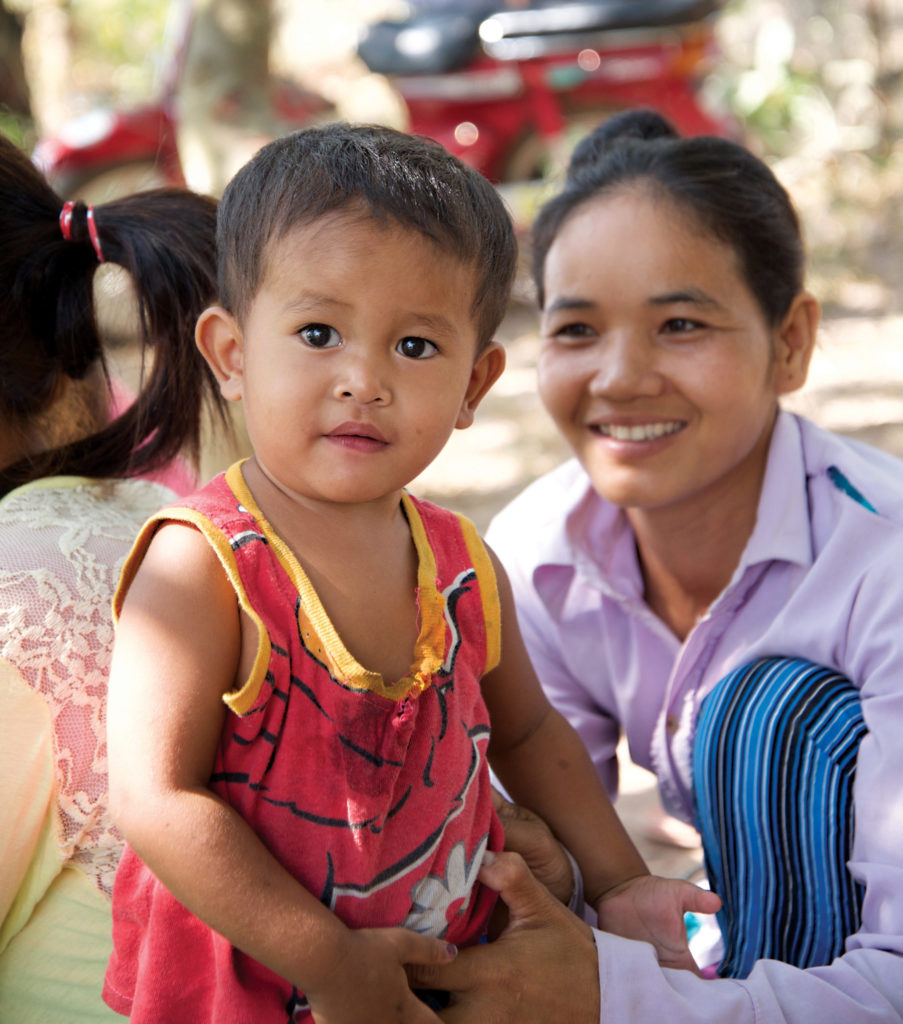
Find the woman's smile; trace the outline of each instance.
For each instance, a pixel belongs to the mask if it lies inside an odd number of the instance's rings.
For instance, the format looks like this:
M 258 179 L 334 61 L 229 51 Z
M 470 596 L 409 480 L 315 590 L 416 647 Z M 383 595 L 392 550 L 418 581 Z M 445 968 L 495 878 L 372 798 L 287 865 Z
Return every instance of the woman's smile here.
M 675 434 L 684 428 L 685 422 L 677 420 L 629 424 L 609 422 L 602 422 L 590 424 L 590 430 L 606 438 L 621 442 L 645 443 Z

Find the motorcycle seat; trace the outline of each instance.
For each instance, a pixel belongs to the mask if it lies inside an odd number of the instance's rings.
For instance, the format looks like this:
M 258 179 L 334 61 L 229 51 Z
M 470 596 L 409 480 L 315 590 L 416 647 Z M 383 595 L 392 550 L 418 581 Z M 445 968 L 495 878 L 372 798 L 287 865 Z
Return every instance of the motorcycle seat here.
M 416 15 L 402 21 L 382 20 L 367 26 L 358 41 L 357 54 L 372 72 L 388 75 L 441 74 L 459 69 L 471 61 L 480 48 L 479 28 L 482 17 L 477 13 L 431 12 Z
M 480 33 L 485 43 L 534 36 L 568 35 L 622 29 L 644 29 L 681 25 L 701 20 L 722 6 L 725 0 L 596 0 L 596 2 L 550 3 L 522 9 L 499 11 L 482 22 Z

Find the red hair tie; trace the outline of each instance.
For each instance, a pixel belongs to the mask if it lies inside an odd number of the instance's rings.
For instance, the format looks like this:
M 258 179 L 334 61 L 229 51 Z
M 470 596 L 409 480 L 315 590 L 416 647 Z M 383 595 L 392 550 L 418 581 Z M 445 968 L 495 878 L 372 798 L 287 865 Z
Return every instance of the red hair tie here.
M 86 221 L 89 237 L 99 263 L 104 263 L 105 261 L 95 220 L 93 206 L 89 205 L 86 211 Z M 63 238 L 67 241 L 71 241 L 71 230 L 73 215 L 76 203 L 72 201 L 66 201 L 63 205 L 59 219 L 60 228 Z
M 105 263 L 94 215 L 94 208 L 90 204 L 87 208 L 86 218 L 89 235 L 99 263 Z
M 67 241 L 71 241 L 71 224 L 75 203 L 72 201 L 68 201 L 63 204 L 59 219 L 60 228 L 63 238 Z

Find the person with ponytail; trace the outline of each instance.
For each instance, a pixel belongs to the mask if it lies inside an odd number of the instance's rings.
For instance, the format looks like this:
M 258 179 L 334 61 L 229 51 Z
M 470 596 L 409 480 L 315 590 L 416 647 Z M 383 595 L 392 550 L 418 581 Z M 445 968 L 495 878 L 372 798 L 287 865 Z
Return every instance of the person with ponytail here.
M 611 795 L 617 788 L 616 746 L 625 735 L 633 761 L 655 772 L 666 809 L 699 829 L 710 885 L 721 898 L 720 947 L 697 975 L 660 968 L 650 946 L 591 929 L 548 899 L 517 860 L 503 854 L 482 876 L 508 903 L 512 923 L 494 945 L 463 953 L 424 980 L 453 992 L 446 1021 L 589 1024 L 888 1024 L 903 1021 L 903 586 L 903 463 L 888 454 L 826 431 L 781 408 L 780 397 L 803 386 L 816 337 L 820 306 L 804 286 L 804 249 L 793 203 L 766 164 L 734 141 L 679 137 L 656 112 L 633 110 L 605 122 L 575 150 L 563 190 L 543 207 L 532 232 L 532 259 L 542 321 L 537 381 L 543 402 L 576 457 L 534 483 L 497 516 L 486 534 L 509 574 L 525 645 L 548 698 L 578 731 Z
M 180 458 L 197 459 L 202 408 L 222 409 L 218 388 L 194 345 L 194 325 L 201 310 L 215 300 L 215 201 L 183 190 L 159 190 L 92 207 L 61 200 L 23 152 L 0 136 L 0 518 L 0 979 L 0 1020 L 12 1022 L 91 1022 L 116 1018 L 101 1000 L 102 979 L 111 950 L 111 888 L 122 842 L 107 813 L 106 688 L 113 636 L 112 595 L 126 554 L 145 518 L 176 495 L 165 483 L 192 484 Z M 138 295 L 141 351 L 152 357 L 135 401 L 126 401 L 106 362 L 94 304 L 94 276 L 101 262 L 114 263 L 128 271 Z

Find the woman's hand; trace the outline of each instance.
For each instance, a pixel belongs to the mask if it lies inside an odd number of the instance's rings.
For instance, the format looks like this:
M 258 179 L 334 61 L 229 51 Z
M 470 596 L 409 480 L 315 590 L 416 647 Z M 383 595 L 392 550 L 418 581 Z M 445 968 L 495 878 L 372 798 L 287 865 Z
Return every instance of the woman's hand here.
M 504 829 L 505 850 L 520 854 L 535 877 L 561 902 L 567 906 L 574 892 L 575 880 L 572 865 L 566 854 L 546 823 L 535 813 L 519 805 L 510 802 L 494 788 L 492 794 L 494 804 Z
M 460 951 L 455 962 L 447 966 L 408 968 L 414 986 L 447 990 L 451 993 L 451 1006 L 438 1015 L 447 1024 L 545 1024 L 564 1019 L 570 1024 L 600 1024 L 600 1001 L 597 953 L 590 927 L 556 901 L 534 877 L 522 858 L 511 852 L 487 856 L 479 876 L 482 883 L 499 892 L 509 911 L 509 923 L 496 942 Z

